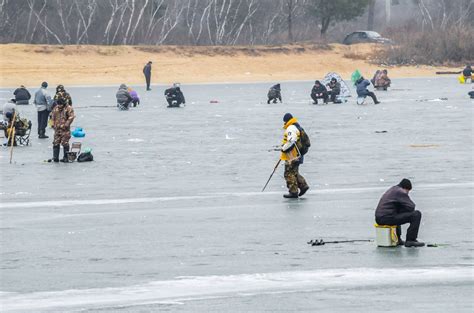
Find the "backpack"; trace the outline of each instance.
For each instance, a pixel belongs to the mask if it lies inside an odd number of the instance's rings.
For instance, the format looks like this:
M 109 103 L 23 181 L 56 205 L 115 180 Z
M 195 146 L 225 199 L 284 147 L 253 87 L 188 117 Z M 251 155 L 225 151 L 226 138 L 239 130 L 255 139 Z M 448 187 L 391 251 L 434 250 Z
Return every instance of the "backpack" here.
M 77 159 L 78 162 L 84 162 L 93 161 L 93 154 L 92 156 L 91 152 L 84 152 L 80 154 Z
M 300 133 L 300 135 L 299 139 L 296 143 L 298 149 L 301 155 L 305 155 L 308 151 L 311 146 L 310 138 L 309 137 L 305 130 L 298 124 L 295 124 Z

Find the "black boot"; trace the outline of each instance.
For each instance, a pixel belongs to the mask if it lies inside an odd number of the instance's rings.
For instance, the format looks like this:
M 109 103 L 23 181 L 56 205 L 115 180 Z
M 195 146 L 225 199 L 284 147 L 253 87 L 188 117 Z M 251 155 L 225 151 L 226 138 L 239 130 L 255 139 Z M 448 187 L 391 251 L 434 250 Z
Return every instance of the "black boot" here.
M 41 139 L 45 139 L 49 138 L 49 137 L 45 135 L 45 130 L 41 130 L 39 136 L 37 137 Z
M 305 186 L 301 188 L 300 187 L 300 191 L 298 196 L 302 196 L 306 193 L 309 188 L 309 186 Z
M 407 240 L 406 242 L 405 240 L 405 247 L 423 247 L 425 244 L 422 242 L 420 242 L 416 240 L 411 241 Z
M 69 149 L 69 145 L 65 145 L 64 147 L 63 145 L 64 154 L 63 159 L 62 157 L 61 162 L 67 163 L 69 162 L 68 155 Z
M 284 194 L 283 197 L 286 198 L 298 198 L 298 193 L 293 193 L 289 192 L 288 194 Z
M 55 145 L 54 147 L 53 145 L 53 156 L 52 161 L 55 162 L 59 162 L 59 161 L 60 146 L 59 145 Z

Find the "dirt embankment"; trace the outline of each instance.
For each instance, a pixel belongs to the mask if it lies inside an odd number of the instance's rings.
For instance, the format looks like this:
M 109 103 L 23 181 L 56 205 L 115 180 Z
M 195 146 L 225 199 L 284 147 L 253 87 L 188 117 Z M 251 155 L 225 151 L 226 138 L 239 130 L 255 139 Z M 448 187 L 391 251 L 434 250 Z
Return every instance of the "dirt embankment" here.
M 369 44 L 346 46 L 337 44 L 321 45 L 307 43 L 281 46 L 233 47 L 132 46 L 61 46 L 10 44 L 0 45 L 0 68 L 1 74 L 0 87 L 15 87 L 21 84 L 28 86 L 37 86 L 43 81 L 47 81 L 52 85 L 60 84 L 71 85 L 107 85 L 124 83 L 131 84 L 144 84 L 142 69 L 146 61 L 153 60 L 152 83 L 163 83 L 236 82 L 259 81 L 277 82 L 287 80 L 310 80 L 322 78 L 327 72 L 334 71 L 346 78 L 357 68 L 366 76 L 371 76 L 374 71 L 382 66 L 370 63 L 371 57 L 378 49 L 377 45 Z M 421 77 L 434 76 L 436 71 L 450 71 L 459 69 L 423 66 L 388 67 L 390 76 L 395 77 Z

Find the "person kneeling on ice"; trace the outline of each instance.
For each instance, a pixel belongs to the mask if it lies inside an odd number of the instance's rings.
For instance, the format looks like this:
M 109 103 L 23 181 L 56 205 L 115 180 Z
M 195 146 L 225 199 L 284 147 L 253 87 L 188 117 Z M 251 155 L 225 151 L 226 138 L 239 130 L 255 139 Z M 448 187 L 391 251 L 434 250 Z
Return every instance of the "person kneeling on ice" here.
M 121 110 L 128 110 L 131 102 L 133 101 L 132 97 L 128 91 L 127 87 L 125 84 L 121 84 L 116 94 L 117 103 L 117 107 Z
M 357 80 L 356 85 L 356 89 L 358 97 L 365 98 L 366 96 L 370 96 L 373 100 L 375 104 L 379 104 L 380 103 L 377 99 L 375 94 L 367 89 L 367 88 L 370 84 L 371 83 L 362 76 Z
M 182 104 L 185 104 L 185 100 L 184 95 L 182 92 L 178 83 L 174 83 L 172 87 L 165 90 L 164 94 L 168 103 L 168 107 L 179 107 L 181 103 Z
M 310 145 L 309 138 L 302 127 L 299 124 L 296 119 L 290 113 L 286 113 L 283 118 L 285 132 L 283 139 L 280 159 L 285 162 L 285 167 L 284 176 L 290 193 L 284 195 L 285 198 L 297 198 L 304 195 L 309 188 L 308 184 L 303 176 L 299 174 L 299 165 L 304 163 L 304 155 L 307 151 Z
M 132 99 L 132 103 L 133 107 L 135 107 L 140 104 L 140 100 L 137 92 L 131 88 L 129 87 L 128 86 L 128 91 Z
M 314 101 L 313 104 L 318 104 L 317 98 L 318 99 L 323 99 L 324 103 L 327 104 L 328 102 L 328 94 L 327 90 L 325 86 L 321 84 L 319 80 L 316 80 L 311 92 L 311 97 L 313 100 Z
M 377 224 L 382 225 L 397 225 L 398 245 L 405 245 L 405 247 L 423 247 L 425 243 L 417 241 L 418 232 L 422 215 L 420 211 L 415 210 L 415 203 L 409 198 L 409 193 L 412 188 L 411 182 L 407 179 L 403 179 L 399 184 L 388 189 L 381 198 L 375 212 L 375 219 Z M 407 233 L 405 243 L 401 238 L 401 225 L 405 224 L 410 223 Z
M 54 130 L 53 151 L 53 155 L 52 162 L 59 162 L 60 146 L 61 144 L 63 146 L 64 154 L 63 158 L 60 162 L 68 162 L 69 142 L 71 136 L 71 132 L 70 127 L 75 117 L 74 111 L 71 105 L 67 104 L 67 100 L 63 98 L 59 98 L 52 112 L 52 126 Z
M 341 85 L 338 81 L 337 83 L 337 79 L 333 77 L 329 83 L 328 86 L 330 89 L 330 101 L 334 103 L 340 103 L 342 102 L 340 101 L 337 102 L 336 97 L 340 94 L 341 90 Z
M 267 97 L 268 96 L 267 104 L 270 104 L 271 101 L 273 101 L 273 103 L 277 103 L 277 100 L 279 100 L 281 104 L 282 103 L 281 90 L 280 84 L 276 84 L 269 89 L 268 93 Z

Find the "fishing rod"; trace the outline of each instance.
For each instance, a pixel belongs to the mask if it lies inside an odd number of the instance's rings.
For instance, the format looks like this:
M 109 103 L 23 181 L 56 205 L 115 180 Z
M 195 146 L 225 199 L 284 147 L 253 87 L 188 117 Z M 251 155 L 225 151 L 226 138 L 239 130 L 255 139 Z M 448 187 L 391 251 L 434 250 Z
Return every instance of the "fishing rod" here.
M 271 179 L 278 167 L 281 161 L 281 159 L 279 159 L 274 168 L 272 173 L 271 174 L 262 190 L 262 192 L 264 191 Z
M 363 242 L 371 242 L 374 240 L 367 239 L 363 239 L 347 240 L 329 241 L 326 242 L 322 239 L 313 239 L 315 240 L 311 240 L 308 242 L 306 242 L 312 246 L 319 246 L 327 244 L 335 244 L 344 243 Z

